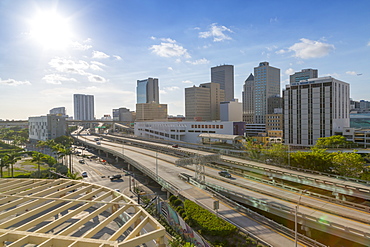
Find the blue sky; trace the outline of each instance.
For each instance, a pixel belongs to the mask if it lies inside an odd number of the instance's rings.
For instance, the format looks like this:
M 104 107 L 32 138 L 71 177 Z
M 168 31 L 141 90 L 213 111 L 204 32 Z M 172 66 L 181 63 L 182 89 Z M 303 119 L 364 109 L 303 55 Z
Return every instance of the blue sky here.
M 189 0 L 185 1 L 145 0 L 63 0 L 58 1 L 14 0 L 0 0 L 0 119 L 26 119 L 30 116 L 46 115 L 51 108 L 65 106 L 69 115 L 73 115 L 73 93 L 95 94 L 95 116 L 100 119 L 104 114 L 111 114 L 113 108 L 126 107 L 135 111 L 136 95 L 136 81 L 150 77 L 159 78 L 160 102 L 168 105 L 168 113 L 173 115 L 184 114 L 184 88 L 210 81 L 210 68 L 222 64 L 231 64 L 235 66 L 235 97 L 241 101 L 242 84 L 259 62 L 267 61 L 273 66 L 281 69 L 281 89 L 285 88 L 290 74 L 305 68 L 319 69 L 319 76 L 331 76 L 351 84 L 351 97 L 355 100 L 369 100 L 370 64 L 370 0 L 350 1 L 246 1 Z

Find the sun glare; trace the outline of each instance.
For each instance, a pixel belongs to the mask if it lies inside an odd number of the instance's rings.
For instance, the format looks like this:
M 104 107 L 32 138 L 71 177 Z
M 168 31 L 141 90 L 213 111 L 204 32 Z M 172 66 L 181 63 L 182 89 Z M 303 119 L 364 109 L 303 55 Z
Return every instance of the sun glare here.
M 59 16 L 53 12 L 47 13 L 40 13 L 36 16 L 30 21 L 31 27 L 30 33 L 32 38 L 39 42 L 45 49 L 62 49 L 66 47 L 71 41 L 71 32 L 68 23 L 67 19 Z

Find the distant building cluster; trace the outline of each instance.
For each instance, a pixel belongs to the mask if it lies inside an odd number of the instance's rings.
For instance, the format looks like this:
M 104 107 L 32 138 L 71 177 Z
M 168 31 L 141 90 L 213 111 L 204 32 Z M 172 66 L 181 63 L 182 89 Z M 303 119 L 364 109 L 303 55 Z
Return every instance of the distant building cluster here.
M 258 64 L 249 75 L 243 85 L 241 102 L 234 98 L 234 65 L 219 65 L 211 68 L 211 81 L 185 88 L 185 116 L 168 116 L 168 105 L 159 102 L 159 79 L 151 77 L 136 81 L 136 107 L 134 111 L 125 107 L 113 108 L 111 114 L 106 114 L 99 120 L 131 123 L 135 123 L 135 135 L 170 140 L 196 142 L 204 141 L 206 134 L 219 135 L 241 135 L 250 138 L 254 141 L 264 143 L 283 143 L 295 146 L 314 146 L 318 138 L 341 134 L 354 141 L 359 140 L 354 137 L 359 133 L 368 133 L 363 128 L 370 128 L 370 102 L 365 100 L 355 101 L 350 99 L 350 84 L 331 77 L 319 77 L 317 69 L 303 69 L 290 75 L 289 84 L 282 89 L 282 96 L 280 85 L 280 69 L 271 66 L 267 61 Z M 48 116 L 30 117 L 30 138 L 37 140 L 46 140 L 65 133 L 65 119 L 73 119 L 66 114 L 65 107 L 57 107 L 50 110 Z M 74 120 L 92 121 L 96 119 L 94 109 L 94 95 L 73 94 Z M 361 132 L 357 132 L 357 128 L 362 128 Z M 361 139 L 358 143 L 367 142 Z

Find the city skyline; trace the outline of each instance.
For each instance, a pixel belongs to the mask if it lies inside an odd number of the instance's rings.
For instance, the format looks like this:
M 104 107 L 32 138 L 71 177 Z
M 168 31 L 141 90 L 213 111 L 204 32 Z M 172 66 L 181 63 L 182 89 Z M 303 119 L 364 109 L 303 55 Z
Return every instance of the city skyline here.
M 349 4 L 345 1 L 312 1 L 308 3 L 296 1 L 268 1 L 263 4 L 256 2 L 232 1 L 227 2 L 201 1 L 174 2 L 170 1 L 89 1 L 85 0 L 45 1 L 47 0 L 0 1 L 0 93 L 0 119 L 27 119 L 31 116 L 45 115 L 54 107 L 65 107 L 67 115 L 73 115 L 73 94 L 86 94 L 95 96 L 95 117 L 99 118 L 105 114 L 112 114 L 112 109 L 123 107 L 135 110 L 136 98 L 136 81 L 145 78 L 158 78 L 160 82 L 160 102 L 168 105 L 168 114 L 173 115 L 185 115 L 185 88 L 211 82 L 211 67 L 227 64 L 234 65 L 234 96 L 241 101 L 244 82 L 260 62 L 267 61 L 272 66 L 281 70 L 280 92 L 289 82 L 289 75 L 307 68 L 318 69 L 320 77 L 330 76 L 350 84 L 350 96 L 355 100 L 369 100 L 365 89 L 370 80 L 368 71 L 370 52 L 370 36 L 366 34 L 370 17 L 366 11 L 370 6 L 370 2 L 362 0 Z

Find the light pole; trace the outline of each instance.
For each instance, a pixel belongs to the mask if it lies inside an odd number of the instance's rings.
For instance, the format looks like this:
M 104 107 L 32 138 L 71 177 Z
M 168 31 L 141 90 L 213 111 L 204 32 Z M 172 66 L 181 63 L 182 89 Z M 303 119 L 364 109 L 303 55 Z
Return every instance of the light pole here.
M 293 246 L 297 247 L 298 242 L 297 241 L 297 237 L 298 233 L 297 231 L 298 227 L 297 224 L 298 226 L 297 221 L 297 215 L 299 206 L 301 199 L 303 193 L 307 191 L 306 190 L 302 190 L 300 194 L 299 199 L 296 206 L 295 207 L 295 245 Z
M 156 151 L 156 176 L 158 180 L 158 154 Z

